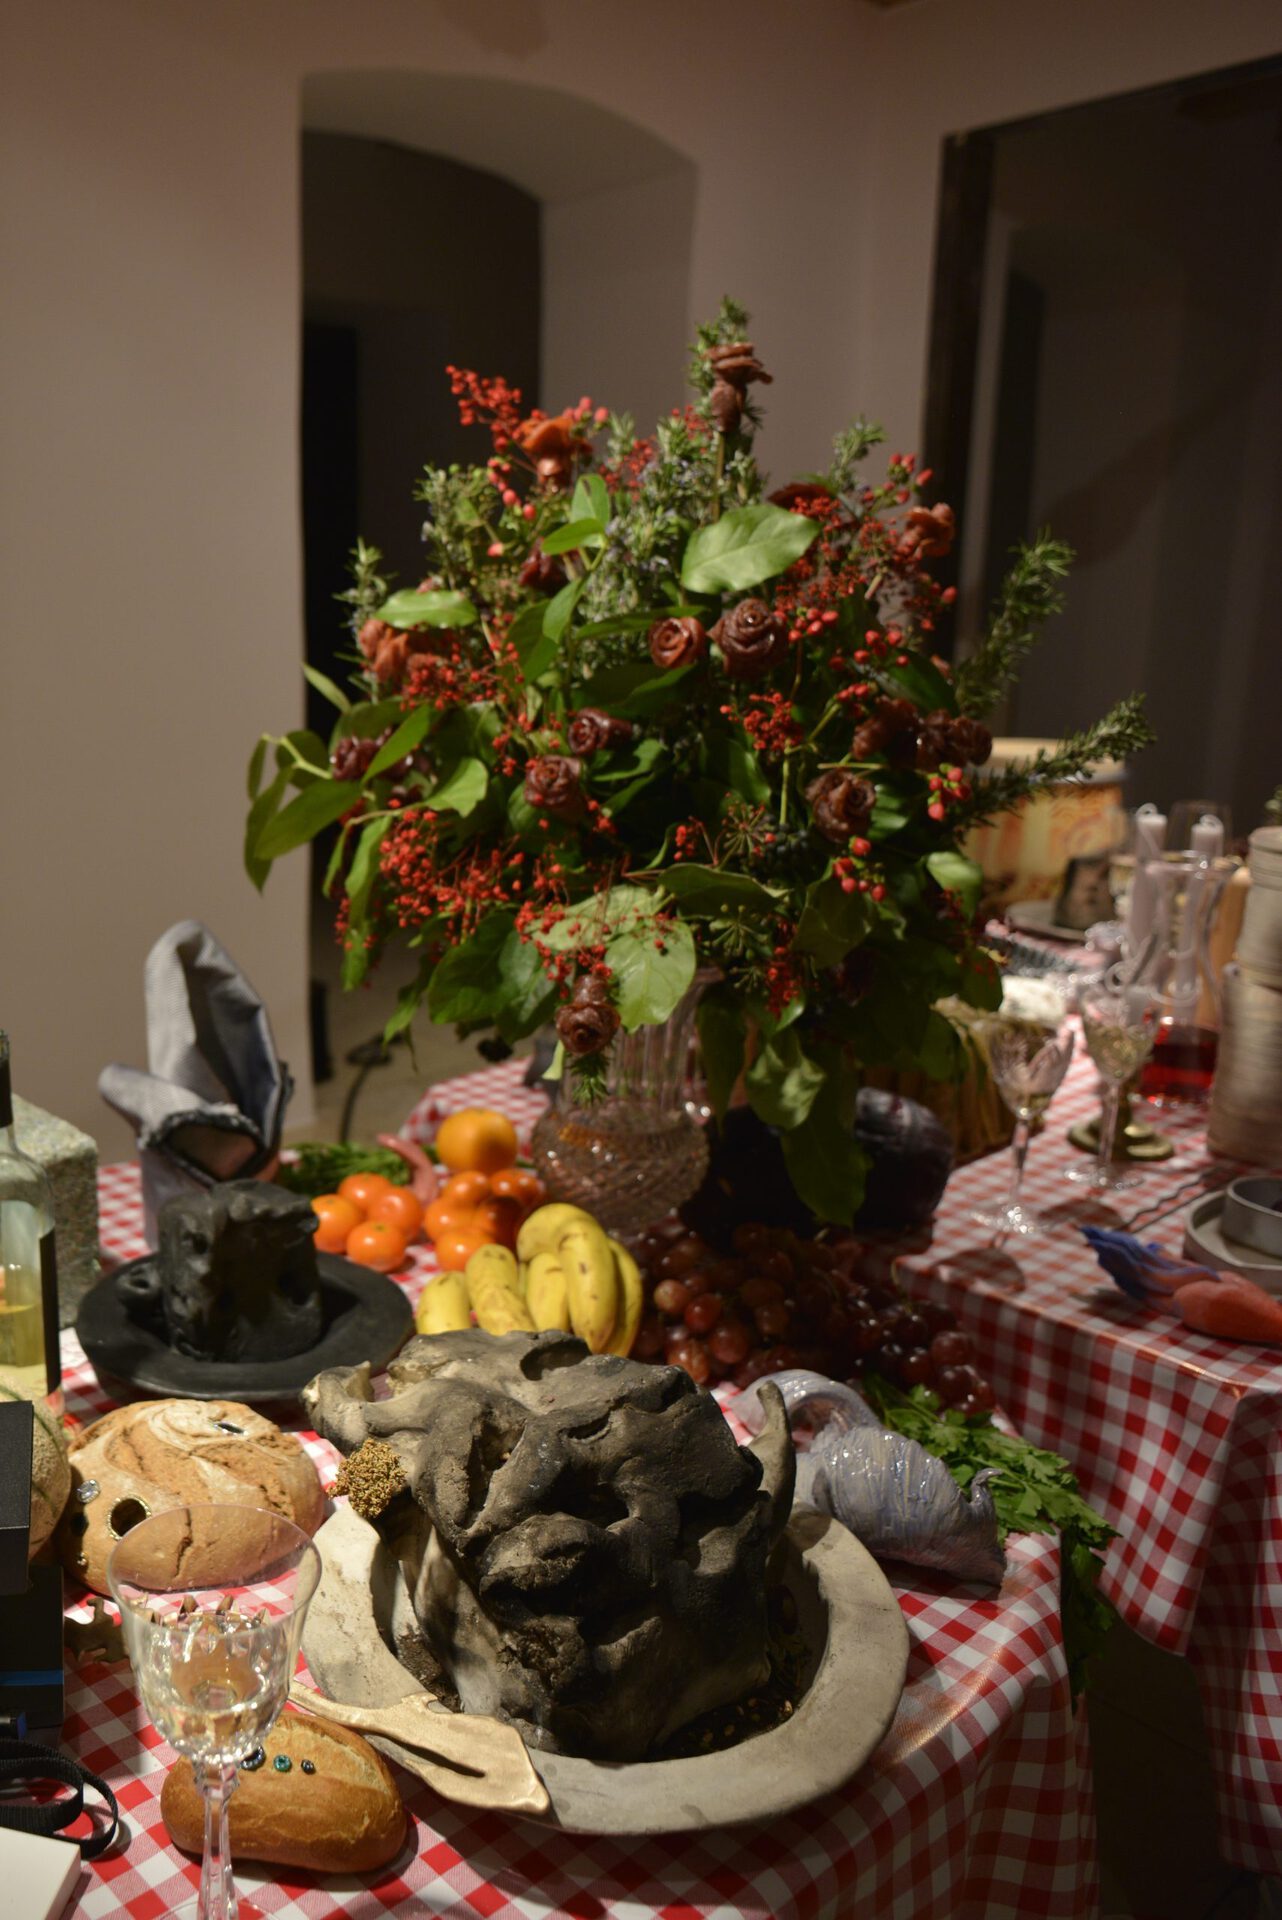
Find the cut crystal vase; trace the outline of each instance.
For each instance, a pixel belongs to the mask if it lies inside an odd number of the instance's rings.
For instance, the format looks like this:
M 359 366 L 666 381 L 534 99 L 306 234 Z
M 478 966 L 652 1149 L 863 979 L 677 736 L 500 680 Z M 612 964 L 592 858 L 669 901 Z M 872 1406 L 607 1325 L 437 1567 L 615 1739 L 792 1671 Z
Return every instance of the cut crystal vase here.
M 590 1105 L 575 1101 L 569 1074 L 553 1089 L 551 1106 L 533 1128 L 530 1159 L 553 1199 L 581 1206 L 619 1237 L 633 1235 L 674 1209 L 698 1189 L 708 1166 L 709 1146 L 691 1092 L 696 1010 L 704 989 L 720 976 L 715 968 L 702 969 L 665 1023 L 617 1035 L 611 1047 L 604 1094 Z

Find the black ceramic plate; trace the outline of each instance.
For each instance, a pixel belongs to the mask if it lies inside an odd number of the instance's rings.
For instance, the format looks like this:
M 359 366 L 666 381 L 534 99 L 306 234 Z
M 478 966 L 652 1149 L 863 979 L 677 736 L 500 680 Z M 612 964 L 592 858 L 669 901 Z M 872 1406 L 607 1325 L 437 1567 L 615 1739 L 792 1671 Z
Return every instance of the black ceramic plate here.
M 318 1263 L 327 1329 L 312 1349 L 275 1361 L 217 1362 L 194 1359 L 176 1352 L 128 1315 L 116 1283 L 121 1276 L 152 1266 L 154 1255 L 114 1270 L 85 1295 L 77 1315 L 76 1333 L 104 1388 L 118 1398 L 141 1395 L 236 1400 L 253 1406 L 296 1402 L 302 1388 L 321 1370 L 368 1361 L 377 1372 L 394 1356 L 412 1330 L 413 1318 L 407 1296 L 393 1280 L 337 1256 L 320 1254 Z

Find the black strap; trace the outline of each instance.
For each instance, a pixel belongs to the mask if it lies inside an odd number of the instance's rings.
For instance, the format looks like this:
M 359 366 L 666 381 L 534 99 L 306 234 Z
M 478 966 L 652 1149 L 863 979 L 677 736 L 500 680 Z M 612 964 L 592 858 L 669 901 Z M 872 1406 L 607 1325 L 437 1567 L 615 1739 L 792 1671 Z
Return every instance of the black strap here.
M 55 1781 L 73 1788 L 72 1796 L 43 1804 L 11 1805 L 0 1797 L 0 1826 L 47 1836 L 56 1836 L 76 1821 L 84 1810 L 85 1786 L 91 1786 L 101 1795 L 110 1814 L 110 1823 L 75 1842 L 84 1860 L 96 1858 L 113 1844 L 121 1823 L 116 1797 L 105 1781 L 69 1757 L 37 1743 L 16 1739 L 0 1739 L 0 1784 Z

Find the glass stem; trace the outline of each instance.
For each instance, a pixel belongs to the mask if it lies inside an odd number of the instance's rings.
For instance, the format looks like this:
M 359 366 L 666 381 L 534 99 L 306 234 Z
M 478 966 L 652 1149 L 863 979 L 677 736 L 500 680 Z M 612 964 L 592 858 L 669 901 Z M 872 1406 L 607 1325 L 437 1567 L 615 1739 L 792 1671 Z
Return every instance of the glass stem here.
M 198 1770 L 199 1783 L 204 1799 L 205 1820 L 203 1857 L 196 1920 L 236 1920 L 237 1902 L 233 1878 L 228 1826 L 228 1802 L 238 1780 L 234 1764 L 220 1767 L 207 1766 Z
M 1014 1210 L 1019 1203 L 1031 1133 L 1031 1116 L 1028 1110 L 1016 1110 L 1016 1122 L 1012 1140 L 1012 1161 L 1013 1167 L 1012 1180 L 1007 1202 L 1007 1212 Z
M 1103 1104 L 1100 1122 L 1097 1161 L 1097 1185 L 1106 1186 L 1110 1183 L 1110 1167 L 1119 1114 L 1120 1098 L 1120 1088 L 1114 1081 L 1105 1081 L 1103 1088 Z

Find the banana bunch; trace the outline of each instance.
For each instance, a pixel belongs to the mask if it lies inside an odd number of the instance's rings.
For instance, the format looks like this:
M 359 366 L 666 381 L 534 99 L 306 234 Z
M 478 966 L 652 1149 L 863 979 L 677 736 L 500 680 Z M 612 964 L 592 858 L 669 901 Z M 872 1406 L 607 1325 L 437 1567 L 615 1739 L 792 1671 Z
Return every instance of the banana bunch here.
M 464 1274 L 440 1274 L 428 1284 L 419 1302 L 415 1325 L 421 1334 L 468 1328 L 473 1314 L 480 1328 L 491 1333 L 556 1329 L 577 1333 L 592 1351 L 627 1355 L 635 1339 L 643 1306 L 641 1274 L 633 1257 L 582 1209 L 555 1202 L 535 1210 L 519 1228 L 516 1254 L 498 1245 L 486 1245 L 470 1256 Z

